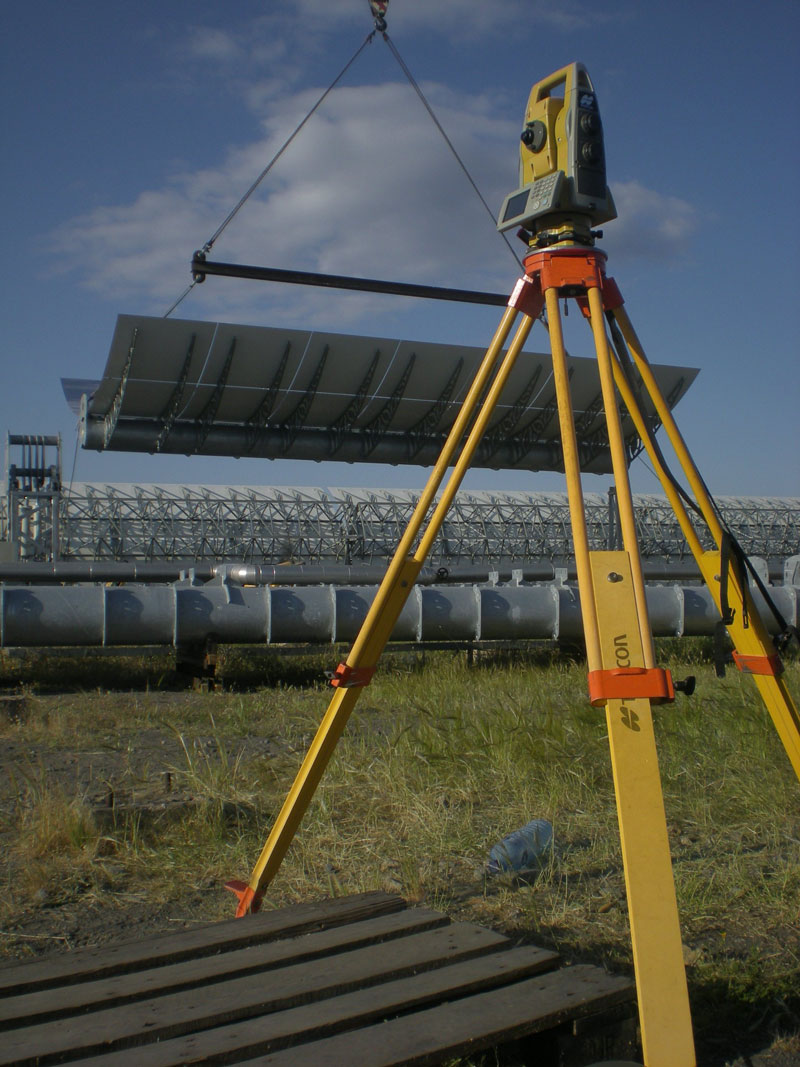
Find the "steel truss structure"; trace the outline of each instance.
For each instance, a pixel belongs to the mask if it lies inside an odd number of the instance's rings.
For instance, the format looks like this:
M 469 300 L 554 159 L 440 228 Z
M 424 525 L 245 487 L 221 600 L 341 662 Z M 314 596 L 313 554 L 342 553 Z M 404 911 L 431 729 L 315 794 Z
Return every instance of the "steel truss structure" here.
M 192 560 L 268 563 L 378 563 L 390 557 L 418 499 L 416 492 L 357 489 L 214 487 L 183 485 L 102 485 L 83 483 L 59 493 L 49 492 L 43 503 L 50 515 L 56 495 L 57 522 L 26 522 L 27 539 L 17 544 L 14 559 L 66 561 L 93 560 L 143 561 Z M 573 555 L 566 494 L 509 492 L 463 492 L 458 495 L 435 544 L 431 562 L 449 565 L 498 561 L 562 560 Z M 800 554 L 800 499 L 723 497 L 718 500 L 724 518 L 748 555 L 764 558 L 775 573 L 788 558 Z M 642 494 L 635 498 L 635 513 L 643 558 L 678 563 L 691 556 L 666 498 Z M 592 549 L 614 548 L 619 541 L 614 495 L 586 494 L 587 523 Z M 39 498 L 16 489 L 3 502 L 0 530 L 22 529 L 17 512 L 22 508 L 28 514 Z M 36 539 L 35 532 L 47 530 L 47 536 Z

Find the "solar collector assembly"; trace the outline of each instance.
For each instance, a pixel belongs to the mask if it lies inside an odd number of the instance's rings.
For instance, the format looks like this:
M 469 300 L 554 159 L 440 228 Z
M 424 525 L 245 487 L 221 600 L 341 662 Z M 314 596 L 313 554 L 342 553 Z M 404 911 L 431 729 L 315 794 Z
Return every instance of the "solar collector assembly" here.
M 81 444 L 88 449 L 427 465 L 434 463 L 485 351 L 479 348 L 278 328 L 119 315 L 102 382 L 81 396 Z M 557 415 L 549 355 L 525 351 L 516 366 L 472 466 L 498 469 L 561 470 Z M 570 357 L 569 368 L 583 468 L 601 474 L 610 469 L 596 360 Z M 698 373 L 691 368 L 657 366 L 654 371 L 671 406 L 679 400 Z M 623 429 L 631 458 L 640 447 L 632 422 L 624 420 Z M 69 379 L 63 384 L 68 395 L 77 389 Z

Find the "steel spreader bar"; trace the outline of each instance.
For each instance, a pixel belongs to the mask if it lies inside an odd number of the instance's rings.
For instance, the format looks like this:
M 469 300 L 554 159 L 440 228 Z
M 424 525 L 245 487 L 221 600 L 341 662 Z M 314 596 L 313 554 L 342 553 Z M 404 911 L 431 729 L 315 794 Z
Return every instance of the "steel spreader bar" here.
M 478 291 L 354 277 L 211 261 L 207 260 L 203 252 L 199 251 L 194 254 L 191 265 L 192 275 L 195 282 L 202 282 L 208 274 L 238 278 L 380 293 L 394 295 L 504 307 L 508 304 L 508 294 L 503 294 Z

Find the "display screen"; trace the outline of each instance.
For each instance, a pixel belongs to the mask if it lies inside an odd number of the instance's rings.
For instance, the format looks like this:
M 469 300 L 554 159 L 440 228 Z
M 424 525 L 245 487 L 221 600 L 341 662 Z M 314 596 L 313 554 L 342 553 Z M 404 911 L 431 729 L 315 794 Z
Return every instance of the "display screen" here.
M 526 189 L 509 198 L 503 218 L 504 222 L 523 213 L 526 206 L 530 190 Z

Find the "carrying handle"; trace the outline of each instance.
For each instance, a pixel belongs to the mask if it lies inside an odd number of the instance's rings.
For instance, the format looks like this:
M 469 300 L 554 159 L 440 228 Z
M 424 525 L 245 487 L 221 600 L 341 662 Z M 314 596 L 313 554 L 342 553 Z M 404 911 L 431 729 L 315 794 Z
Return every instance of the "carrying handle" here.
M 575 62 L 554 72 L 535 86 L 536 92 L 536 103 L 553 95 L 553 90 L 563 84 L 565 98 L 576 85 L 594 91 L 592 83 L 587 71 L 583 64 Z

